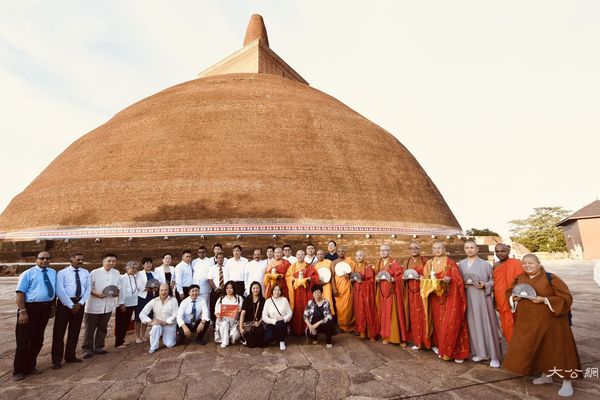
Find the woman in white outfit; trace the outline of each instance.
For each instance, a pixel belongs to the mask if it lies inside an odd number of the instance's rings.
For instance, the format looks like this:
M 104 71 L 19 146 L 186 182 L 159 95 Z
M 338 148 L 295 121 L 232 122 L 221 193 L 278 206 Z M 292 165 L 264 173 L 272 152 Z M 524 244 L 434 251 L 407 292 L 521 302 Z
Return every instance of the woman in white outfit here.
M 220 297 L 217 301 L 215 308 L 216 323 L 215 330 L 215 342 L 220 343 L 222 348 L 224 348 L 231 343 L 233 344 L 237 342 L 241 336 L 238 328 L 239 318 L 239 314 L 241 310 L 243 301 L 242 297 L 235 293 L 234 281 L 228 281 L 225 285 L 225 294 Z
M 176 321 L 178 309 L 178 304 L 176 299 L 170 295 L 170 286 L 164 282 L 160 287 L 159 292 L 159 297 L 150 300 L 144 307 L 140 314 L 140 318 L 143 323 L 148 324 L 152 327 L 150 331 L 150 346 L 149 353 L 153 353 L 160 347 L 160 340 L 162 336 L 163 343 L 167 348 L 175 346 L 176 342 L 176 332 L 177 328 Z M 154 314 L 152 319 L 148 316 L 151 312 Z
M 281 351 L 286 350 L 286 342 L 287 330 L 289 322 L 292 318 L 293 314 L 288 301 L 282 294 L 282 287 L 277 283 L 272 290 L 272 297 L 266 300 L 263 310 L 262 318 L 265 325 L 265 345 L 268 345 L 275 340 L 279 341 Z
M 169 284 L 170 288 L 170 295 L 174 296 L 175 290 L 175 268 L 171 265 L 172 259 L 172 255 L 169 253 L 164 253 L 162 260 L 162 265 L 154 269 L 154 274 L 155 278 L 161 283 L 165 283 Z

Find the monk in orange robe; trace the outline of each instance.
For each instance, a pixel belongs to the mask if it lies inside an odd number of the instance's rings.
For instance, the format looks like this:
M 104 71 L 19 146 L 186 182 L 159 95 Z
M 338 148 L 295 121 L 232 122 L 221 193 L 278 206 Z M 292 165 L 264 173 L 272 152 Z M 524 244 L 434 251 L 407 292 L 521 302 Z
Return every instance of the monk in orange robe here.
M 377 291 L 377 302 L 378 314 L 380 322 L 380 333 L 384 344 L 391 343 L 400 344 L 404 347 L 409 337 L 409 333 L 407 329 L 404 304 L 403 277 L 403 269 L 401 264 L 390 256 L 391 250 L 389 245 L 381 245 L 379 251 L 381 257 L 375 268 L 376 272 L 386 271 L 390 274 L 391 280 L 378 280 Z
M 338 259 L 334 260 L 331 265 L 332 279 L 332 288 L 335 299 L 335 302 L 338 325 L 341 330 L 345 332 L 350 332 L 354 330 L 353 302 L 352 285 L 349 278 L 350 274 L 355 268 L 355 263 L 350 257 L 346 257 L 346 249 L 344 246 L 340 246 L 337 251 Z M 351 272 L 341 276 L 338 276 L 335 272 L 335 266 L 341 262 L 346 262 L 351 266 Z
M 417 350 L 423 348 L 431 348 L 431 332 L 427 331 L 425 310 L 420 291 L 420 279 L 405 279 L 405 293 L 407 293 L 409 310 L 409 317 L 408 321 L 413 344 L 412 349 Z M 421 246 L 417 243 L 413 242 L 409 246 L 410 257 L 404 260 L 403 264 L 406 270 L 411 269 L 415 270 L 418 275 L 423 275 L 423 270 L 427 261 L 427 257 L 421 256 Z
M 445 254 L 445 245 L 441 242 L 435 242 L 432 247 L 434 258 L 426 262 L 423 275 L 427 279 L 433 278 L 431 272 L 435 270 L 435 276 L 440 289 L 429 295 L 430 312 L 426 313 L 428 322 L 431 317 L 433 321 L 433 336 L 437 347 L 431 348 L 437 353 L 439 357 L 446 361 L 453 359 L 458 363 L 462 363 L 470 354 L 468 330 L 466 316 L 466 295 L 462 275 L 456 263 Z M 425 282 L 421 280 L 421 291 Z
M 287 271 L 291 264 L 287 260 L 283 259 L 283 250 L 279 247 L 274 250 L 274 260 L 268 264 L 265 270 L 265 275 L 263 280 L 264 286 L 264 297 L 269 299 L 272 295 L 272 288 L 278 283 L 282 288 L 283 293 L 281 295 L 289 299 L 288 289 L 285 278 Z
M 495 247 L 495 253 L 499 260 L 494 266 L 493 270 L 495 307 L 499 314 L 500 323 L 503 334 L 508 345 L 512 336 L 514 324 L 514 315 L 511 311 L 511 308 L 506 299 L 505 294 L 508 288 L 512 287 L 513 283 L 517 277 L 524 272 L 521 261 L 517 259 L 509 258 L 510 250 L 510 246 L 499 242 Z
M 288 286 L 289 301 L 290 307 L 293 313 L 291 324 L 291 328 L 294 335 L 302 336 L 306 327 L 303 315 L 309 300 L 312 298 L 311 287 L 318 282 L 318 275 L 313 266 L 306 263 L 304 259 L 306 254 L 303 250 L 298 250 L 296 255 L 297 261 L 288 268 L 286 275 L 286 282 Z
M 375 341 L 380 332 L 379 320 L 377 315 L 376 298 L 375 271 L 374 266 L 366 262 L 365 255 L 363 250 L 358 250 L 355 255 L 355 272 L 360 274 L 361 280 L 353 282 L 354 286 L 354 316 L 356 325 L 355 328 L 356 335 L 362 338 L 368 337 Z
M 526 376 L 532 373 L 541 373 L 541 376 L 533 380 L 533 384 L 553 384 L 553 375 L 564 380 L 558 394 L 564 397 L 573 396 L 572 379 L 584 378 L 575 342 L 570 325 L 569 315 L 573 299 L 567 286 L 557 275 L 546 272 L 539 260 L 534 254 L 527 254 L 522 261 L 524 271 L 506 291 L 505 296 L 516 316 L 513 335 L 509 344 L 503 367 L 511 372 Z M 515 284 L 528 284 L 535 290 L 536 297 L 526 298 L 512 295 L 512 290 Z
M 335 314 L 335 309 L 333 299 L 332 287 L 332 283 L 333 277 L 328 282 L 324 282 L 319 279 L 319 283 L 323 289 L 322 293 L 322 297 L 328 300 L 330 307 L 330 311 L 333 317 Z M 324 258 L 325 254 L 324 250 L 319 249 L 316 253 L 317 261 L 314 265 L 314 267 L 317 272 L 317 274 L 322 267 L 330 271 L 331 271 L 331 265 L 332 261 Z

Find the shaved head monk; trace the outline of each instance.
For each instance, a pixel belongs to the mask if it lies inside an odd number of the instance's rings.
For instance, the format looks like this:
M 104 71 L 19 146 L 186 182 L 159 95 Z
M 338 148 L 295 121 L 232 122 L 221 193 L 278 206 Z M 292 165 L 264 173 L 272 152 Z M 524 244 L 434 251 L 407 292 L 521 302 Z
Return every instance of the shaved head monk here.
M 351 258 L 346 256 L 346 250 L 345 246 L 339 246 L 337 252 L 338 258 L 332 262 L 331 266 L 332 278 L 332 288 L 335 299 L 336 311 L 339 328 L 345 332 L 350 332 L 354 330 L 353 301 L 352 285 L 349 278 L 351 272 L 355 272 L 355 263 Z M 349 272 L 338 275 L 335 271 L 335 266 L 343 262 L 349 264 L 351 268 Z
M 514 315 L 511 311 L 511 308 L 506 299 L 505 293 L 508 288 L 510 288 L 517 277 L 524 272 L 521 261 L 517 259 L 509 258 L 510 250 L 510 246 L 503 243 L 498 243 L 495 247 L 495 253 L 499 261 L 495 263 L 493 271 L 494 287 L 495 307 L 499 314 L 500 321 L 502 332 L 508 344 L 512 336 L 514 324 Z

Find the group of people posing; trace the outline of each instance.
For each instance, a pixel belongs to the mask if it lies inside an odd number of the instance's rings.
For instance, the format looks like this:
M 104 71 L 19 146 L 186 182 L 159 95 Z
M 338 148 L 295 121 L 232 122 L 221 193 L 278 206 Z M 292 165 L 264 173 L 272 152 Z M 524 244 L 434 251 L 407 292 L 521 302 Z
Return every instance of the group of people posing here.
M 17 288 L 18 319 L 16 332 L 17 344 L 14 365 L 14 379 L 21 380 L 28 374 L 37 374 L 36 359 L 43 343 L 44 331 L 51 313 L 55 313 L 52 350 L 53 368 L 60 368 L 62 362 L 82 362 L 75 356 L 81 323 L 85 317 L 85 338 L 82 347 L 85 359 L 104 354 L 108 322 L 115 310 L 115 347 L 126 346 L 125 336 L 134 315 L 137 343 L 150 341 L 150 354 L 158 350 L 161 340 L 167 348 L 194 338 L 196 343 L 203 344 L 209 327 L 214 326 L 214 340 L 223 347 L 239 342 L 250 347 L 264 346 L 276 341 L 284 351 L 287 335 L 305 336 L 314 343 L 318 343 L 318 333 L 324 334 L 327 348 L 332 346 L 332 337 L 337 331 L 350 332 L 363 339 L 381 340 L 386 344 L 411 345 L 414 350 L 432 350 L 443 360 L 461 363 L 469 357 L 475 362 L 487 360 L 492 368 L 501 366 L 518 374 L 542 373 L 534 384 L 552 383 L 551 371 L 563 371 L 560 395 L 572 395 L 571 379 L 581 377 L 581 368 L 570 326 L 570 309 L 572 298 L 565 283 L 555 275 L 546 272 L 535 255 L 529 254 L 520 261 L 509 257 L 510 247 L 499 243 L 495 249 L 498 260 L 494 267 L 479 257 L 477 244 L 470 239 L 463 244 L 466 257 L 457 264 L 447 256 L 444 243 L 436 241 L 432 247 L 433 258 L 421 256 L 421 246 L 415 241 L 408 246 L 409 256 L 399 259 L 391 257 L 390 245 L 380 245 L 378 262 L 374 265 L 366 261 L 363 249 L 350 258 L 343 247 L 330 240 L 327 252 L 310 245 L 293 255 L 291 246 L 267 247 L 265 260 L 260 249 L 255 249 L 251 260 L 242 257 L 242 246 L 233 246 L 233 257 L 227 259 L 220 244 L 213 245 L 213 257 L 203 245 L 193 260 L 191 250 L 183 250 L 178 265 L 172 266 L 173 254 L 164 254 L 161 265 L 155 268 L 152 259 L 127 262 L 123 276 L 116 270 L 117 256 L 109 253 L 102 258 L 102 267 L 89 272 L 83 268 L 83 254 L 71 256 L 71 265 L 57 273 L 49 267 L 50 254 L 44 251 L 38 255 L 36 265 L 21 274 Z M 516 284 L 527 284 L 535 289 L 535 296 L 513 295 L 512 290 Z M 504 355 L 501 335 L 509 346 Z M 68 329 L 66 347 L 63 339 Z

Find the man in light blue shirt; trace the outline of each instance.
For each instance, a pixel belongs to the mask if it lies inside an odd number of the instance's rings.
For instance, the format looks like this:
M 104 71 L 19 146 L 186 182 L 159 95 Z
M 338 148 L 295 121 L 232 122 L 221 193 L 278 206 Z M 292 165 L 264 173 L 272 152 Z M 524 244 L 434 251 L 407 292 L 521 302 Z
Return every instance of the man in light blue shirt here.
M 16 290 L 18 311 L 18 316 L 16 330 L 16 338 L 17 346 L 14 359 L 13 379 L 17 381 L 22 380 L 28 374 L 38 374 L 42 372 L 35 368 L 37 357 L 43 345 L 44 332 L 48 322 L 56 292 L 56 271 L 48 267 L 52 256 L 47 252 L 42 252 L 37 255 L 36 265 L 25 271 L 20 275 Z
M 53 331 L 52 356 L 53 369 L 60 368 L 63 357 L 67 363 L 80 362 L 83 361 L 76 357 L 76 349 L 84 313 L 84 306 L 90 295 L 91 289 L 90 274 L 87 270 L 83 268 L 84 256 L 80 252 L 71 256 L 71 265 L 58 272 L 57 276 L 56 293 L 58 299 Z M 68 326 L 68 332 L 66 350 L 64 343 L 64 336 Z

